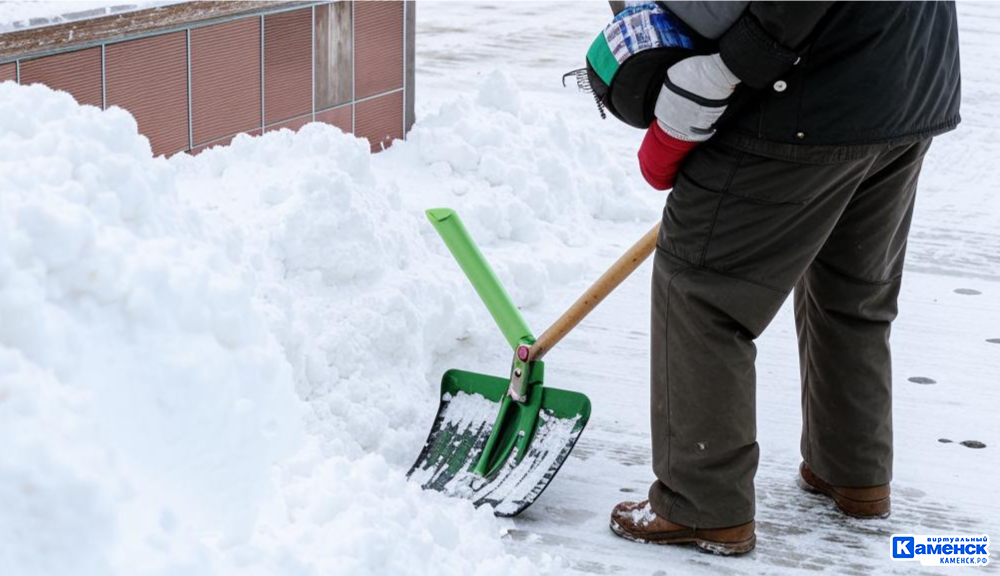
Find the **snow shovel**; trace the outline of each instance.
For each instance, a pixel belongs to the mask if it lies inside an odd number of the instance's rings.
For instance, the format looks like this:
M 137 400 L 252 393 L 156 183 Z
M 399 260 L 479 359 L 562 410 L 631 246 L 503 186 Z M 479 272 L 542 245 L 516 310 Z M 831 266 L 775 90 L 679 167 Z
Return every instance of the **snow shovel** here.
M 648 232 L 604 273 L 554 324 L 536 339 L 454 210 L 441 208 L 428 210 L 426 214 L 476 290 L 514 352 L 509 375 L 505 378 L 451 369 L 442 376 L 440 406 L 428 439 L 407 477 L 428 489 L 471 500 L 475 506 L 492 505 L 495 515 L 507 517 L 518 515 L 538 498 L 565 461 L 587 423 L 591 410 L 590 400 L 581 393 L 543 386 L 544 368 L 542 357 L 586 316 L 654 251 L 659 225 Z

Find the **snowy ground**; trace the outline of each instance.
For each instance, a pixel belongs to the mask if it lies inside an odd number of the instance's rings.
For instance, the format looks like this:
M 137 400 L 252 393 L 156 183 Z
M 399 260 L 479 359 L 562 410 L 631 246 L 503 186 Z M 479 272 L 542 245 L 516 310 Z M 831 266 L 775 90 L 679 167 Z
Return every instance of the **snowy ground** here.
M 76 106 L 66 94 L 0 83 L 0 511 L 0 574 L 147 575 L 292 574 L 778 573 L 806 569 L 836 573 L 876 573 L 914 569 L 888 560 L 889 533 L 1000 533 L 999 489 L 1000 251 L 998 177 L 1000 89 L 1000 4 L 962 4 L 965 124 L 935 144 L 922 181 L 899 319 L 894 330 L 897 451 L 893 517 L 865 523 L 842 520 L 825 502 L 794 487 L 799 427 L 797 365 L 791 311 L 785 308 L 759 343 L 758 431 L 763 455 L 758 480 L 758 550 L 742 559 L 720 559 L 685 549 L 645 547 L 614 538 L 606 517 L 618 499 L 643 497 L 650 479 L 648 424 L 648 265 L 548 356 L 547 384 L 586 392 L 594 402 L 593 418 L 568 463 L 535 505 L 514 521 L 499 521 L 468 503 L 421 491 L 404 480 L 435 412 L 437 381 L 447 366 L 503 374 L 510 358 L 506 345 L 421 213 L 424 208 L 446 204 L 457 209 L 538 332 L 659 216 L 664 198 L 643 185 L 633 165 L 639 133 L 599 118 L 591 99 L 559 86 L 560 74 L 575 67 L 608 14 L 606 3 L 427 4 L 418 5 L 418 124 L 408 141 L 372 158 L 366 145 L 323 124 L 236 141 L 193 158 L 153 159 L 127 113 Z M 964 440 L 982 441 L 986 449 L 962 447 Z

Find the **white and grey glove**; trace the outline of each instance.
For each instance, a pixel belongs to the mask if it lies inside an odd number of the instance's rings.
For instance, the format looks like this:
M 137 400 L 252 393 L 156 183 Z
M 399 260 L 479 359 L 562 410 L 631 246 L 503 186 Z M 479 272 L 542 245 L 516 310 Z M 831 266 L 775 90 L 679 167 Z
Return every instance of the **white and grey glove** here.
M 724 112 L 731 96 L 740 80 L 729 69 L 718 54 L 688 57 L 670 67 L 655 104 L 655 115 L 661 128 L 669 135 L 680 140 L 695 142 L 707 141 L 714 133 L 714 124 Z

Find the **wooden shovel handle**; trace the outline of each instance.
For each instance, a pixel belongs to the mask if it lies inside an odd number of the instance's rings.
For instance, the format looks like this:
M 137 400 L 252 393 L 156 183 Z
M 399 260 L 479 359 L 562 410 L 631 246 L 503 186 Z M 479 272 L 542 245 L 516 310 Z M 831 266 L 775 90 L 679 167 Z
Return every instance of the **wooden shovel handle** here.
M 575 303 L 543 333 L 529 349 L 528 361 L 539 360 L 577 325 L 602 301 L 644 262 L 655 249 L 659 228 L 658 223 L 629 249 L 595 282 L 578 298 Z

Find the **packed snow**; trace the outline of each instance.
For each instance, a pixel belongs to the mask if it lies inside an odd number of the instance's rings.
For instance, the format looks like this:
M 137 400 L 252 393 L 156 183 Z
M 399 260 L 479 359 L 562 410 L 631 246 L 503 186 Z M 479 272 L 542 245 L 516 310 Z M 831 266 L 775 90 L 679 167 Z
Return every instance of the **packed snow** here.
M 491 505 L 497 513 L 509 516 L 517 513 L 525 502 L 533 501 L 545 488 L 574 445 L 583 427 L 580 422 L 581 414 L 565 418 L 556 417 L 547 407 L 538 412 L 539 423 L 526 452 L 522 456 L 517 446 L 513 448 L 503 465 L 489 480 L 468 471 L 477 464 L 484 453 L 482 448 L 493 429 L 493 423 L 498 413 L 499 404 L 480 395 L 460 392 L 454 395 L 446 392 L 441 398 L 442 402 L 435 425 L 436 435 L 427 441 L 435 460 L 419 460 L 410 474 L 410 481 L 422 486 L 431 486 L 445 494 Z M 450 463 L 457 454 L 463 454 L 463 461 L 456 475 Z
M 191 157 L 155 158 L 127 112 L 79 106 L 65 92 L 0 83 L 0 556 L 0 575 L 143 575 L 512 574 L 677 570 L 688 572 L 781 572 L 842 567 L 854 574 L 893 568 L 883 551 L 891 530 L 945 529 L 997 533 L 996 449 L 1000 323 L 996 180 L 996 45 L 1000 10 L 987 4 L 963 7 L 965 83 L 964 131 L 935 143 L 922 183 L 897 329 L 897 511 L 890 520 L 866 524 L 841 520 L 790 482 L 797 462 L 797 371 L 789 312 L 785 309 L 761 341 L 759 409 L 762 447 L 758 551 L 744 559 L 713 559 L 685 550 L 643 547 L 617 539 L 606 529 L 609 510 L 621 498 L 641 499 L 651 477 L 648 449 L 648 269 L 639 272 L 548 357 L 547 383 L 589 394 L 595 412 L 573 455 L 539 502 L 513 523 L 405 480 L 438 408 L 438 380 L 448 366 L 503 375 L 511 351 L 422 213 L 434 206 L 455 207 L 537 332 L 657 219 L 664 198 L 643 186 L 633 161 L 641 134 L 599 117 L 589 97 L 558 88 L 559 74 L 579 66 L 587 46 L 608 15 L 606 3 L 574 4 L 574 16 L 554 24 L 542 3 L 421 5 L 418 9 L 418 123 L 406 141 L 372 157 L 367 144 L 322 123 L 245 138 Z M 926 373 L 942 384 L 906 386 L 906 378 Z M 960 441 L 985 441 L 986 449 L 968 450 Z

